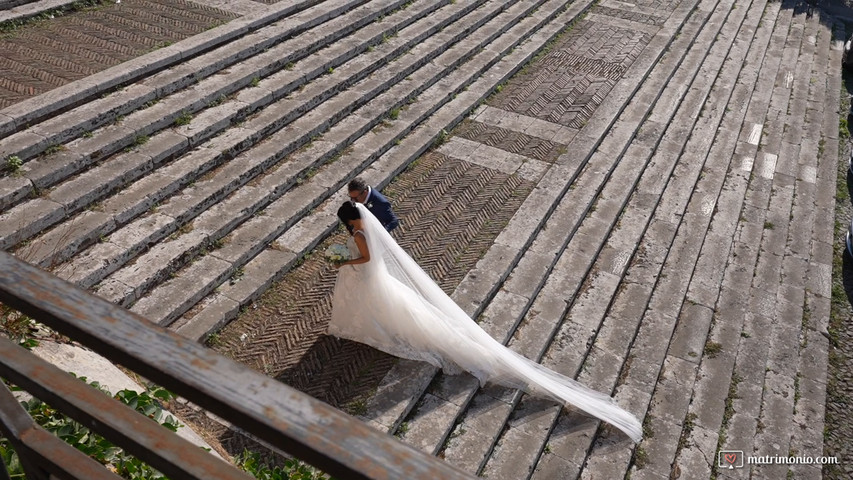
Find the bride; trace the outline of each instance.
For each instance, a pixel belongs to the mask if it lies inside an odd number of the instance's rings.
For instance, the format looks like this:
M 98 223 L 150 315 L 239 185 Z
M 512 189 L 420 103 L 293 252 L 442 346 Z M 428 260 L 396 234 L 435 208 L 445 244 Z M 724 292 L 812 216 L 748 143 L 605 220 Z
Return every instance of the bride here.
M 347 200 L 336 213 L 352 236 L 347 243 L 351 259 L 340 264 L 332 302 L 333 310 L 328 330 L 329 334 L 367 344 L 392 355 L 427 362 L 452 375 L 466 371 L 477 377 L 481 384 L 492 382 L 571 405 L 620 429 L 636 442 L 642 439 L 642 427 L 636 417 L 616 405 L 611 397 L 590 389 L 570 378 L 550 370 L 514 352 L 495 340 L 475 323 L 397 244 L 365 206 Z

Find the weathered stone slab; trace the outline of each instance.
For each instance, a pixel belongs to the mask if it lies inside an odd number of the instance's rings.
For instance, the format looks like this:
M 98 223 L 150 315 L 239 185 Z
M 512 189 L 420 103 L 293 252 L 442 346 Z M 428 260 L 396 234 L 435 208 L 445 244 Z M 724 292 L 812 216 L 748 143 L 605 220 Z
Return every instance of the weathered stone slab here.
M 475 395 L 469 404 L 459 424 L 450 435 L 443 452 L 445 460 L 468 472 L 474 473 L 480 469 L 488 457 L 491 449 L 506 419 L 512 411 L 511 405 L 486 395 Z M 494 431 L 495 426 L 498 426 L 498 431 Z
M 707 341 L 714 312 L 709 308 L 699 304 L 687 304 L 680 315 L 670 343 L 668 354 L 686 361 L 697 364 L 701 361 L 703 352 Z M 725 311 L 724 315 L 731 315 Z
M 661 418 L 676 425 L 682 425 L 688 413 L 688 407 L 690 403 L 698 369 L 696 365 L 676 357 L 668 355 L 662 365 L 655 392 L 650 405 L 649 414 L 656 418 Z
M 414 413 L 409 416 L 408 420 L 400 425 L 401 438 L 404 442 L 420 450 L 435 455 L 441 447 L 442 443 L 449 433 L 449 429 L 453 424 L 446 419 L 455 418 L 460 412 L 460 406 L 427 393 L 425 393 L 415 407 Z
M 558 478 L 562 479 L 577 478 L 580 473 L 580 466 L 551 453 L 550 447 L 546 444 L 546 450 L 538 461 L 530 478 L 534 480 L 548 480 Z
M 0 178 L 0 211 L 5 210 L 17 202 L 25 198 L 34 191 L 34 186 L 29 178 L 19 175 L 10 175 Z
M 696 478 L 710 478 L 712 467 L 716 461 L 716 448 L 718 441 L 718 435 L 717 431 L 711 431 L 697 425 L 692 428 L 687 438 L 688 444 L 680 453 L 676 460 L 679 470 L 684 473 Z
M 158 243 L 142 256 L 138 257 L 134 263 L 125 267 L 113 274 L 111 278 L 133 287 L 127 294 L 123 302 L 132 301 L 141 296 L 149 287 L 160 282 L 174 270 L 175 266 L 180 264 L 182 259 L 189 255 L 200 250 L 206 244 L 208 237 L 204 233 L 192 231 L 177 235 L 175 239 L 164 243 Z
M 30 237 L 61 220 L 65 215 L 65 208 L 60 204 L 49 199 L 39 197 L 18 205 L 0 214 L 0 249 L 5 250 Z
M 622 351 L 632 342 L 637 332 L 638 326 L 645 311 L 645 305 L 651 293 L 651 289 L 646 286 L 632 283 L 626 284 L 622 283 L 616 294 L 612 305 L 596 337 L 596 344 L 602 348 L 614 353 Z
M 421 395 L 438 371 L 435 367 L 424 362 L 400 359 L 383 379 L 377 388 L 377 392 L 367 400 L 367 412 L 359 417 L 373 421 L 384 427 L 388 433 L 395 431 L 402 420 L 415 405 L 413 398 Z
M 52 269 L 81 249 L 98 240 L 115 228 L 113 218 L 109 215 L 99 211 L 86 211 L 54 227 L 45 234 L 35 238 L 16 252 L 16 256 L 44 268 Z M 84 231 L 87 235 L 81 235 Z
M 528 299 L 508 292 L 504 290 L 500 290 L 490 302 L 481 315 L 476 319 L 480 327 L 501 343 L 505 343 L 510 338 L 507 336 L 513 332 L 519 320 L 523 318 L 525 309 L 528 305 Z
M 638 448 L 642 448 L 647 458 L 641 465 L 635 464 L 630 471 L 631 479 L 640 478 L 668 479 L 670 475 L 672 464 L 674 460 L 679 439 L 682 433 L 682 427 L 681 423 L 675 423 L 656 416 L 650 416 L 647 421 L 648 428 L 652 435 L 644 439 Z
M 198 314 L 189 318 L 185 317 L 171 326 L 173 330 L 191 340 L 202 342 L 236 316 L 241 307 L 239 303 L 221 294 L 214 294 L 200 301 L 196 307 L 201 310 Z
M 48 197 L 66 206 L 69 212 L 75 211 L 97 201 L 129 181 L 145 174 L 153 168 L 152 158 L 132 151 L 116 157 L 111 158 L 106 163 L 64 182 L 51 190 Z
M 131 310 L 161 325 L 167 325 L 206 295 L 208 286 L 220 284 L 225 277 L 224 273 L 227 269 L 226 262 L 209 255 L 199 259 L 181 272 L 182 274 L 164 283 L 134 304 Z

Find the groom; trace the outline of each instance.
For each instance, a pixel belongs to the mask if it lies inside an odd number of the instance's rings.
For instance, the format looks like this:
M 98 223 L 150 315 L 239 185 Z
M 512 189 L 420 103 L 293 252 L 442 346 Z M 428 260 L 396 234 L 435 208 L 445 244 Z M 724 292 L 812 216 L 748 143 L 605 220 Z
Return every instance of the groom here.
M 369 186 L 361 178 L 354 178 L 348 185 L 348 191 L 350 199 L 356 202 L 364 204 L 371 213 L 377 218 L 387 231 L 391 231 L 399 226 L 400 220 L 392 210 L 390 201 L 380 193 Z

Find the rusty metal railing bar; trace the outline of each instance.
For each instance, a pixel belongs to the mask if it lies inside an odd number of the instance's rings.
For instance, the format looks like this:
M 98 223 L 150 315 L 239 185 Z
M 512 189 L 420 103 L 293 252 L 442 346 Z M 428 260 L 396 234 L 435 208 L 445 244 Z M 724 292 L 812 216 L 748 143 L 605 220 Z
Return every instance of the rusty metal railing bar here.
M 29 480 L 47 480 L 51 478 L 97 480 L 120 480 L 121 478 L 108 470 L 98 462 L 38 426 L 5 385 L 0 385 L 0 429 L 15 450 Z M 1 478 L 10 479 L 4 463 L 0 461 Z
M 38 398 L 94 431 L 169 477 L 177 479 L 190 478 L 226 480 L 251 480 L 252 477 L 204 450 L 113 398 L 84 383 L 71 375 L 7 340 L 0 338 L 0 374 Z
M 313 398 L 205 348 L 201 345 L 155 325 L 140 316 L 116 306 L 56 277 L 0 252 L 0 301 L 12 306 L 63 334 L 84 344 L 111 360 L 121 364 L 254 435 L 341 479 L 467 479 L 474 478 L 439 460 L 412 448 Z

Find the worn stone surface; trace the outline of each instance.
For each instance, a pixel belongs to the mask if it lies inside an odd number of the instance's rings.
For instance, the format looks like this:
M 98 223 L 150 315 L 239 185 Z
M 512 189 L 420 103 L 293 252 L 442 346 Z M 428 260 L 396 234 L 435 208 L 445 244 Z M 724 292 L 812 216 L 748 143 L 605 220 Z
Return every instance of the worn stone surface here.
M 337 17 L 318 6 L 223 48 L 164 71 L 139 84 L 9 137 L 7 148 L 36 153 L 64 134 L 70 141 L 66 150 L 26 161 L 19 176 L 4 177 L 2 219 L 27 222 L 0 236 L 20 255 L 68 259 L 55 271 L 97 292 L 198 340 L 226 324 L 285 272 L 300 272 L 301 260 L 336 229 L 335 212 L 349 179 L 358 174 L 379 188 L 389 185 L 431 145 L 457 165 L 434 195 L 422 196 L 418 177 L 405 193 L 425 205 L 464 210 L 472 202 L 457 178 L 463 168 L 479 171 L 478 188 L 489 188 L 499 174 L 529 185 L 489 242 L 463 254 L 473 267 L 459 274 L 451 297 L 489 333 L 510 347 L 597 390 L 616 394 L 617 401 L 645 421 L 645 440 L 636 448 L 604 422 L 501 386 L 481 389 L 472 376 L 447 376 L 424 364 L 374 357 L 388 372 L 373 390 L 360 385 L 361 419 L 470 472 L 501 478 L 728 478 L 785 476 L 788 469 L 764 467 L 721 472 L 716 465 L 717 446 L 750 452 L 819 454 L 825 441 L 838 445 L 838 435 L 823 438 L 827 380 L 834 249 L 832 237 L 840 75 L 826 12 L 810 17 L 789 2 L 602 2 L 510 81 L 508 77 L 589 4 L 577 2 L 510 52 L 514 42 L 565 3 L 551 0 L 534 12 L 527 2 L 477 9 L 465 3 L 418 2 L 313 55 L 313 61 L 284 65 L 311 47 L 307 33 L 278 43 L 302 23 L 331 20 L 330 36 L 372 11 L 341 0 Z M 402 227 L 430 235 L 467 235 L 443 218 L 422 218 L 417 209 L 405 210 Z M 373 355 L 330 338 L 305 353 L 306 366 L 323 347 L 340 355 Z M 65 211 L 76 211 L 87 232 L 60 246 Z M 117 125 L 103 126 L 99 108 L 127 117 Z M 208 32 L 186 47 L 214 46 L 222 38 Z M 262 22 L 291 7 L 282 6 L 241 20 Z M 179 109 L 196 112 L 188 124 L 170 128 Z M 506 209 L 510 200 L 495 193 L 488 210 Z M 392 38 L 389 24 L 414 22 Z M 217 73 L 219 67 L 242 56 L 240 66 Z M 791 471 L 805 478 L 818 470 L 804 466 Z M 455 132 L 451 129 L 469 109 L 474 114 Z M 3 111 L 0 118 L 12 121 L 21 112 Z M 34 183 L 42 197 L 25 199 Z M 352 46 L 366 42 L 374 47 L 360 53 Z M 185 85 L 184 96 L 162 97 Z M 479 71 L 507 54 L 480 78 Z M 486 27 L 464 32 L 482 19 Z

